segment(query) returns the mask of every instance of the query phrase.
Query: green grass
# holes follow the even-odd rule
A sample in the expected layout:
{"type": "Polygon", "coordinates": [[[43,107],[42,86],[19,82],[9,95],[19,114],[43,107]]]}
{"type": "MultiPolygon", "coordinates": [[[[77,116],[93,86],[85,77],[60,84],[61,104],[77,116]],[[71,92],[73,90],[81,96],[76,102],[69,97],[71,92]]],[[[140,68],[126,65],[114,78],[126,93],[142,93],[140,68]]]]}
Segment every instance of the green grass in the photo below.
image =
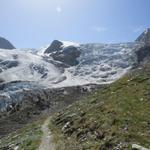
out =
{"type": "Polygon", "coordinates": [[[131,149],[131,145],[135,143],[150,148],[150,67],[148,66],[142,69],[134,71],[112,84],[106,87],[102,90],[96,92],[87,97],[82,98],[77,102],[71,106],[53,116],[49,126],[54,136],[54,141],[56,144],[58,150],[70,150],[68,149],[77,150],[103,150],[116,149],[118,146],[121,149],[131,149]],[[69,125],[66,129],[62,130],[62,128],[68,123],[69,125]]]}
{"type": "Polygon", "coordinates": [[[12,133],[6,137],[1,139],[0,140],[0,150],[8,149],[9,147],[14,148],[18,146],[19,148],[19,150],[36,150],[38,148],[41,141],[42,134],[43,134],[41,130],[41,124],[43,123],[43,119],[38,120],[40,121],[36,121],[33,123],[31,123],[27,125],[23,128],[13,133],[12,133]]]}

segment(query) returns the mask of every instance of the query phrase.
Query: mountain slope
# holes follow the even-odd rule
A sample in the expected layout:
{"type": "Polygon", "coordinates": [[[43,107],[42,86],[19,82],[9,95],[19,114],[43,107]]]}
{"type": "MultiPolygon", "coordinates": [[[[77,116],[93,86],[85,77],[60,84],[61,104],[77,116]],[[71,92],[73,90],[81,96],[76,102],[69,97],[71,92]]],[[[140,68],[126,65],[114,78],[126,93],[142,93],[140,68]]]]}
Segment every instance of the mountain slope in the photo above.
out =
{"type": "Polygon", "coordinates": [[[0,37],[0,49],[15,49],[15,48],[9,41],[4,38],[0,37]]]}
{"type": "Polygon", "coordinates": [[[7,136],[1,139],[0,140],[0,150],[36,150],[41,141],[41,139],[43,135],[43,131],[41,130],[41,126],[45,118],[39,118],[39,119],[33,122],[28,124],[29,125],[24,125],[24,127],[20,129],[15,131],[16,132],[11,133],[7,136]]]}
{"type": "Polygon", "coordinates": [[[148,148],[150,148],[150,90],[150,66],[148,65],[143,68],[138,69],[128,74],[119,80],[113,83],[102,90],[99,90],[91,95],[82,99],[79,99],[79,101],[53,116],[53,117],[50,123],[50,128],[53,133],[54,137],[54,141],[56,142],[58,150],[70,150],[68,149],[77,150],[83,149],[90,150],[99,150],[120,149],[118,150],[131,149],[131,144],[139,144],[148,148]]]}

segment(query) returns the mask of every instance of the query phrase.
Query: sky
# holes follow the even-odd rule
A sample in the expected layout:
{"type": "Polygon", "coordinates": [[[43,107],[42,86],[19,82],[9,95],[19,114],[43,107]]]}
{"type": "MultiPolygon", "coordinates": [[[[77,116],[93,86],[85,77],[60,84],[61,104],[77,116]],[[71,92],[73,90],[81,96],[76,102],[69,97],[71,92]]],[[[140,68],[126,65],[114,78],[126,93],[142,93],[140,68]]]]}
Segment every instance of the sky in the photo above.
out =
{"type": "Polygon", "coordinates": [[[51,43],[55,39],[66,41],[72,41],[82,43],[114,43],[123,42],[134,41],[140,33],[144,31],[144,29],[150,27],[150,14],[149,12],[150,0],[0,0],[0,36],[4,37],[10,41],[15,47],[20,48],[39,48],[46,45],[51,43]]]}

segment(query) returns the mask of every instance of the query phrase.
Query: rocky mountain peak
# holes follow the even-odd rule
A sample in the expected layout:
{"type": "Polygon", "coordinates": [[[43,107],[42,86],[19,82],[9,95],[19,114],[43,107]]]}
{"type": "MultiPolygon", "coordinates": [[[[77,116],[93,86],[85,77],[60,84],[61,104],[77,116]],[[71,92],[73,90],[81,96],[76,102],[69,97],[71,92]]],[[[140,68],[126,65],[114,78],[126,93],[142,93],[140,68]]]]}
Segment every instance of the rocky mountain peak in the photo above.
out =
{"type": "Polygon", "coordinates": [[[146,45],[150,45],[150,28],[147,28],[136,40],[136,42],[141,42],[145,44],[146,45]]]}
{"type": "Polygon", "coordinates": [[[9,41],[2,37],[0,37],[0,49],[15,49],[15,48],[9,41]]]}
{"type": "Polygon", "coordinates": [[[56,40],[54,40],[51,44],[45,51],[45,53],[50,53],[56,51],[62,50],[62,45],[64,44],[60,41],[56,40]]]}

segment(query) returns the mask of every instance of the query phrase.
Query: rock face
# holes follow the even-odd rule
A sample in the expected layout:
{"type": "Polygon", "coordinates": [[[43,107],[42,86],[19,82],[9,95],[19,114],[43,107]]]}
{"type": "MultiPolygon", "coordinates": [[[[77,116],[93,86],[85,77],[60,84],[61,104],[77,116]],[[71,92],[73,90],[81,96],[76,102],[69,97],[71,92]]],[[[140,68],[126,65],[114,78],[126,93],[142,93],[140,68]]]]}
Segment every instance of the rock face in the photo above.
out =
{"type": "Polygon", "coordinates": [[[73,66],[78,64],[79,62],[78,63],[77,59],[80,55],[81,53],[77,47],[71,46],[69,46],[65,48],[64,47],[63,51],[58,51],[55,53],[51,54],[51,55],[53,58],[55,60],[65,63],[65,64],[73,66]]]}
{"type": "Polygon", "coordinates": [[[7,40],[1,37],[0,38],[0,49],[15,49],[15,47],[7,40]]]}
{"type": "Polygon", "coordinates": [[[74,46],[64,46],[64,43],[60,41],[56,40],[54,40],[50,46],[46,49],[44,53],[47,54],[48,54],[55,60],[63,63],[67,65],[72,66],[77,65],[79,62],[78,63],[77,59],[80,55],[81,53],[78,47],[74,46]]]}
{"type": "Polygon", "coordinates": [[[136,42],[140,42],[145,44],[146,45],[150,45],[150,28],[146,29],[136,40],[136,42]]]}
{"type": "Polygon", "coordinates": [[[63,43],[57,40],[54,40],[50,46],[45,50],[45,53],[52,53],[53,52],[62,50],[62,47],[63,43]]]}
{"type": "Polygon", "coordinates": [[[140,63],[145,64],[150,62],[150,46],[144,46],[141,48],[137,51],[136,52],[138,64],[139,62],[140,64],[142,64],[140,63]]]}

